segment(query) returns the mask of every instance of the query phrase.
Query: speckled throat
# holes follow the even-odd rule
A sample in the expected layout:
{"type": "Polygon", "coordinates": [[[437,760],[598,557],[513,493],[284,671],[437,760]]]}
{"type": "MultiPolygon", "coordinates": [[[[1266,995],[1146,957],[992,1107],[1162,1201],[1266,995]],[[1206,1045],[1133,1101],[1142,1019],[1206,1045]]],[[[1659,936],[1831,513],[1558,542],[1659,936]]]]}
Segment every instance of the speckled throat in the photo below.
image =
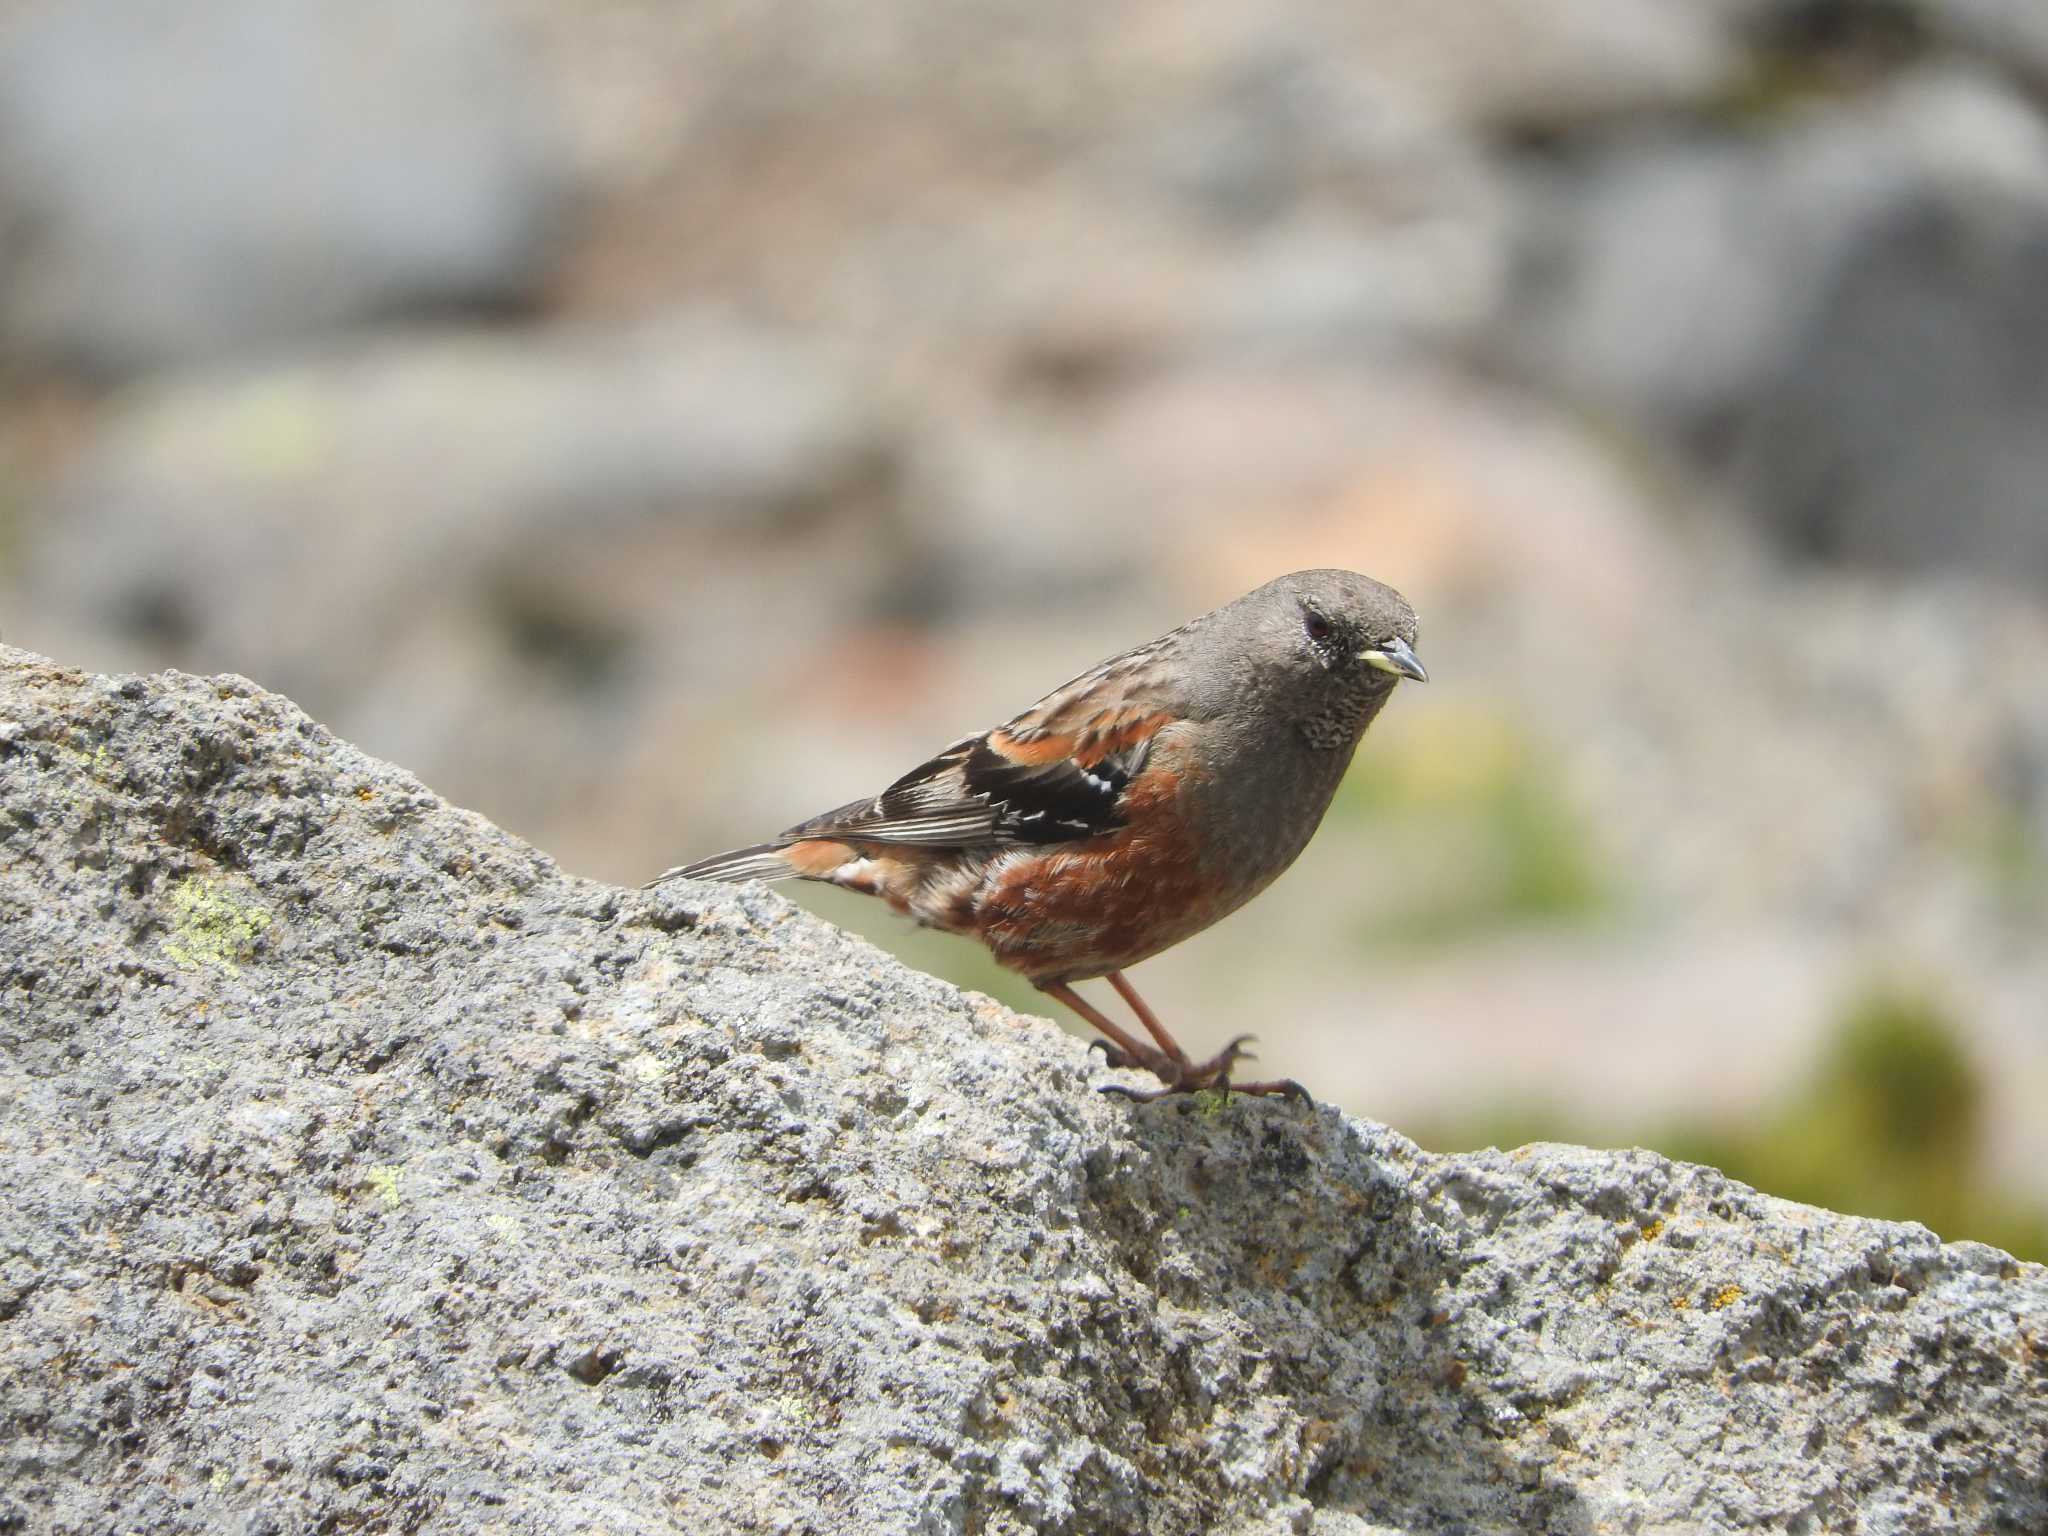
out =
{"type": "Polygon", "coordinates": [[[1319,751],[1347,750],[1354,746],[1393,691],[1393,683],[1381,674],[1369,673],[1352,681],[1333,696],[1325,708],[1301,721],[1299,728],[1308,746],[1319,751]]]}

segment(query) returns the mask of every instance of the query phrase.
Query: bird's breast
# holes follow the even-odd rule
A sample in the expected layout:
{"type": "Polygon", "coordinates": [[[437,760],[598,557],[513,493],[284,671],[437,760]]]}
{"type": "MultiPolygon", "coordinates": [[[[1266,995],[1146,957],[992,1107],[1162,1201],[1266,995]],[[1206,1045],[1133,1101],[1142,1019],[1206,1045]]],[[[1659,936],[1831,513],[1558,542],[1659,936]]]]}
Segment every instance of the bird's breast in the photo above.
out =
{"type": "Polygon", "coordinates": [[[1153,762],[1131,782],[1122,800],[1127,824],[1113,831],[1068,843],[1005,850],[983,868],[970,926],[1002,963],[1038,981],[1079,979],[1131,965],[1205,928],[1239,903],[1234,887],[1205,858],[1188,825],[1181,771],[1171,759],[1153,762]]]}
{"type": "Polygon", "coordinates": [[[1317,830],[1351,757],[1350,752],[1314,750],[1297,733],[1265,733],[1249,744],[1234,738],[1226,750],[1207,754],[1200,739],[1191,743],[1184,773],[1183,809],[1191,842],[1208,868],[1236,892],[1236,905],[1250,899],[1293,863],[1317,830]]]}

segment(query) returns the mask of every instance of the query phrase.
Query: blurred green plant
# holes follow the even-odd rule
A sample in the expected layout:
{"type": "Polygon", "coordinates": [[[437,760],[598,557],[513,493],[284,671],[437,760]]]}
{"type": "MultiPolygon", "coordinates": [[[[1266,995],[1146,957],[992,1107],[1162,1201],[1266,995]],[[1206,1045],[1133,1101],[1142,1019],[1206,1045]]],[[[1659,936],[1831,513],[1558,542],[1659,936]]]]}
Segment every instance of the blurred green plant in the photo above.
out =
{"type": "Polygon", "coordinates": [[[2015,803],[1995,802],[1976,807],[1957,830],[1960,849],[1975,861],[2002,918],[2024,931],[2034,931],[2048,916],[2048,842],[2039,823],[2015,803]]]}
{"type": "Polygon", "coordinates": [[[1610,891],[1598,865],[1593,830],[1572,804],[1555,764],[1523,733],[1498,715],[1465,709],[1443,708],[1421,712],[1355,764],[1340,789],[1332,814],[1337,822],[1388,845],[1374,862],[1403,870],[1404,900],[1396,907],[1379,907],[1362,919],[1369,943],[1441,944],[1509,926],[1577,921],[1598,914],[1610,904],[1610,891]]]}
{"type": "MultiPolygon", "coordinates": [[[[1947,1239],[1977,1239],[2033,1261],[2048,1261],[2048,1212],[1990,1184],[1982,1165],[1984,1089],[1980,1070],[1964,1050],[1956,1022],[1928,989],[1907,983],[1886,981],[1869,984],[1845,1005],[1811,1074],[1784,1102],[1745,1125],[1681,1123],[1649,1130],[1639,1140],[1671,1156],[1709,1165],[1771,1194],[1840,1211],[1924,1224],[1947,1239]]],[[[1507,1107],[1425,1136],[1425,1144],[1445,1150],[1537,1140],[1581,1140],[1565,1116],[1530,1106],[1507,1107]]]]}

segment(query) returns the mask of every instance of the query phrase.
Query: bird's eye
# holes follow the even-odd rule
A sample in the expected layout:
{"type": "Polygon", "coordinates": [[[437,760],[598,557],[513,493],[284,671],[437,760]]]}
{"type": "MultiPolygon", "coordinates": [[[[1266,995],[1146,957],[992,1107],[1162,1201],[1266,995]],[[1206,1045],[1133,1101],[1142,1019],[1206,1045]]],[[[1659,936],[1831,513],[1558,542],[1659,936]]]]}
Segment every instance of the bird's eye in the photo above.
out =
{"type": "Polygon", "coordinates": [[[1319,642],[1327,640],[1332,632],[1331,623],[1320,614],[1310,613],[1305,618],[1306,632],[1312,641],[1319,642]]]}

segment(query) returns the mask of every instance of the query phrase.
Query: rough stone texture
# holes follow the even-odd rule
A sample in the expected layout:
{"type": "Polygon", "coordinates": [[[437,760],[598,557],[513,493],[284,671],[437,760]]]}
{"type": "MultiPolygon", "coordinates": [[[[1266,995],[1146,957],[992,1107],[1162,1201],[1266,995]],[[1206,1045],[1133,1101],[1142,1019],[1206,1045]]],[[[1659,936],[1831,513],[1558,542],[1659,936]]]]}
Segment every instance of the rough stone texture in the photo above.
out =
{"type": "Polygon", "coordinates": [[[1803,1209],[1651,1154],[1552,1147],[1432,1157],[1380,1126],[1269,1102],[1134,1108],[1090,1092],[1100,1073],[1074,1039],[906,970],[760,890],[622,891],[563,876],[548,860],[238,678],[94,678],[6,650],[0,669],[0,1529],[907,1532],[2036,1531],[2048,1524],[2048,1272],[1920,1229],[1803,1209]]]}

